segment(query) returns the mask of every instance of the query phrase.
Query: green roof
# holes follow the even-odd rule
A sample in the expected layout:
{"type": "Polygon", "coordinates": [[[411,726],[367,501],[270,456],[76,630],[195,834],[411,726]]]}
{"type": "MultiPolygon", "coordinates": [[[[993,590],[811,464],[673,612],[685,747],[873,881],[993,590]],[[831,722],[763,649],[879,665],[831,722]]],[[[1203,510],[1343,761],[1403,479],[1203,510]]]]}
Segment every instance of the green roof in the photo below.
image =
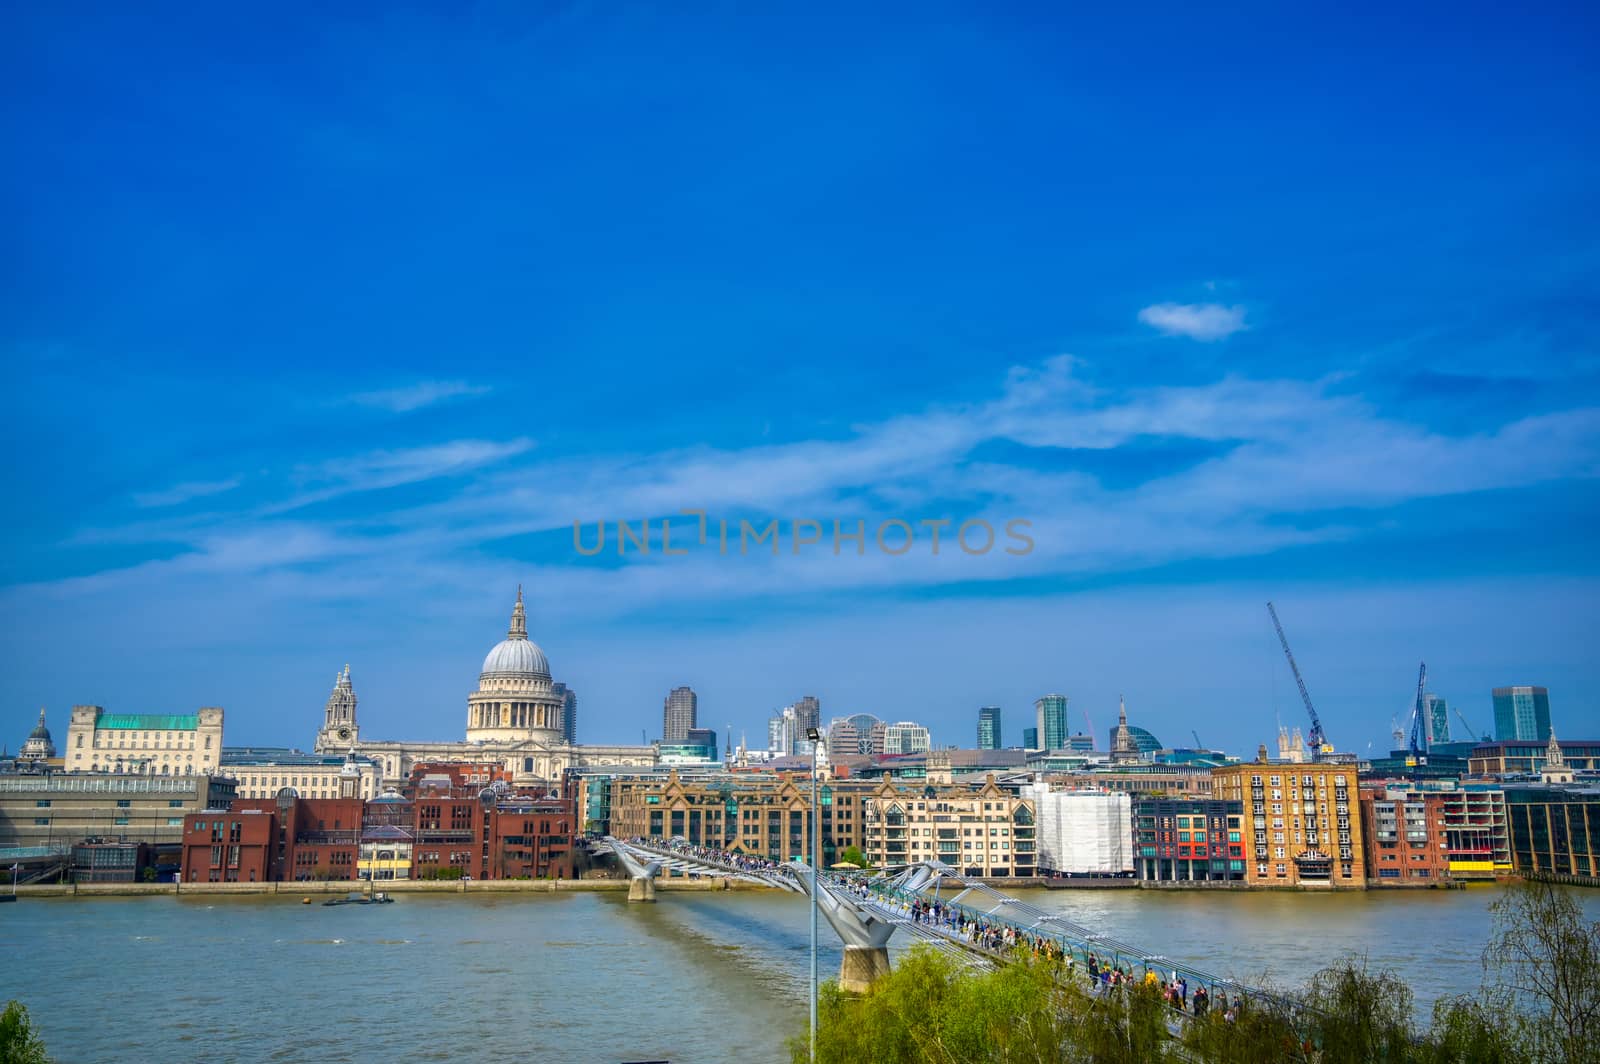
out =
{"type": "Polygon", "coordinates": [[[130,730],[197,730],[198,714],[101,714],[95,722],[95,729],[130,730]]]}

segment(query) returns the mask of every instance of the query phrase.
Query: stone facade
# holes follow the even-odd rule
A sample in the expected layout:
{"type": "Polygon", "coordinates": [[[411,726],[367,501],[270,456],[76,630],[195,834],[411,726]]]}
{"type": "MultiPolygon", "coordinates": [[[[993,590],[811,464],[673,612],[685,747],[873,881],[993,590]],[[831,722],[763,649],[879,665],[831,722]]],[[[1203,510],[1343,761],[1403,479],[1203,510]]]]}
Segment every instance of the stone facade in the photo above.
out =
{"type": "Polygon", "coordinates": [[[64,765],[69,772],[104,772],[149,775],[212,775],[217,770],[222,748],[224,711],[217,707],[203,707],[193,714],[131,714],[109,713],[100,706],[78,705],[71,710],[64,765]]]}
{"type": "MultiPolygon", "coordinates": [[[[566,738],[576,732],[576,695],[552,682],[549,666],[542,650],[528,638],[524,602],[519,588],[506,639],[494,647],[486,658],[476,688],[468,695],[465,741],[359,741],[357,753],[379,764],[382,785],[398,787],[410,777],[413,766],[425,762],[496,762],[503,765],[518,786],[556,783],[568,768],[597,767],[653,767],[657,761],[654,747],[625,745],[575,745],[566,738]]],[[[342,728],[359,735],[355,711],[356,700],[347,669],[341,674],[330,697],[315,749],[320,753],[343,753],[348,743],[338,737],[342,728]]]]}

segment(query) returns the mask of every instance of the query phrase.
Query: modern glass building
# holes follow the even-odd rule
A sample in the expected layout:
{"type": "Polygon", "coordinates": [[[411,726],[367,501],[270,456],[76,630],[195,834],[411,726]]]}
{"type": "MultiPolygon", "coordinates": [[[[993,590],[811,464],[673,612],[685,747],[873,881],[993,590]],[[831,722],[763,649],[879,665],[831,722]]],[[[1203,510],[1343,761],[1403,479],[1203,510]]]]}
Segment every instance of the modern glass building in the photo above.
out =
{"type": "Polygon", "coordinates": [[[930,749],[931,739],[929,731],[925,726],[912,722],[897,722],[889,725],[885,730],[884,747],[883,752],[890,754],[906,754],[925,753],[930,749]]]}
{"type": "Polygon", "coordinates": [[[1492,689],[1496,739],[1502,741],[1515,740],[1544,742],[1549,738],[1551,726],[1548,690],[1540,686],[1512,686],[1492,689]]]}
{"type": "MultiPolygon", "coordinates": [[[[1130,725],[1128,729],[1133,740],[1140,754],[1145,755],[1150,755],[1165,748],[1159,739],[1145,729],[1130,725]]],[[[1114,727],[1109,734],[1108,749],[1115,749],[1116,731],[1114,727]]]]}
{"type": "Polygon", "coordinates": [[[1023,746],[1026,750],[1034,750],[1041,749],[1038,742],[1039,731],[1037,727],[1033,727],[1023,729],[1023,738],[1022,742],[1023,746]]]}
{"type": "Polygon", "coordinates": [[[1001,708],[996,706],[980,707],[978,718],[977,749],[996,750],[1002,748],[1001,708]]]}
{"type": "Polygon", "coordinates": [[[1435,744],[1450,743],[1451,739],[1447,703],[1445,699],[1431,693],[1423,694],[1421,710],[1425,724],[1427,742],[1430,748],[1435,744]]]}
{"type": "Polygon", "coordinates": [[[1068,697],[1057,694],[1048,694],[1036,700],[1037,728],[1042,749],[1057,750],[1065,747],[1068,739],[1067,714],[1068,697]]]}

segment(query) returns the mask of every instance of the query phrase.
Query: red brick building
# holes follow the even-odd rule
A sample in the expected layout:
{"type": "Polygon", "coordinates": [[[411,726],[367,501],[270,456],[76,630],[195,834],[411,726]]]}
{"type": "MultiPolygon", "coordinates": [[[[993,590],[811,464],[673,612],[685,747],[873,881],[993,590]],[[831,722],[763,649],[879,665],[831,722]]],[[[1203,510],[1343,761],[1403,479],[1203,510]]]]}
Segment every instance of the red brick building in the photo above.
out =
{"type": "Polygon", "coordinates": [[[414,798],[420,791],[446,789],[452,793],[465,794],[470,791],[474,795],[497,782],[512,783],[512,773],[503,763],[495,762],[471,763],[439,762],[417,762],[412,768],[402,792],[405,796],[414,798]]]}
{"type": "MultiPolygon", "coordinates": [[[[409,878],[573,878],[575,812],[572,800],[509,794],[502,786],[487,802],[477,794],[445,794],[426,788],[413,803],[391,799],[369,803],[357,798],[325,799],[237,799],[229,810],[195,813],[185,818],[181,872],[183,882],[253,882],[357,879],[364,830],[370,839],[376,809],[403,817],[402,823],[379,825],[402,831],[411,838],[409,878]]],[[[407,878],[404,866],[393,877],[407,878]]]]}
{"type": "MultiPolygon", "coordinates": [[[[190,814],[185,817],[180,874],[184,882],[267,882],[275,878],[272,874],[276,835],[276,815],[256,808],[236,808],[225,812],[213,810],[190,814]]],[[[235,807],[250,803],[236,802],[235,807]]]]}
{"type": "Polygon", "coordinates": [[[450,796],[423,791],[414,803],[414,878],[425,879],[465,875],[477,879],[571,877],[575,814],[570,800],[504,795],[488,803],[475,796],[450,796]]]}
{"type": "Polygon", "coordinates": [[[1402,785],[1385,788],[1364,788],[1360,796],[1368,885],[1374,887],[1399,886],[1434,886],[1448,879],[1450,866],[1446,832],[1445,803],[1443,794],[1410,790],[1402,785]]]}
{"type": "Polygon", "coordinates": [[[236,799],[228,811],[207,811],[186,816],[181,871],[183,882],[254,882],[304,880],[347,880],[356,878],[356,860],[364,802],[360,799],[291,799],[236,799]]]}

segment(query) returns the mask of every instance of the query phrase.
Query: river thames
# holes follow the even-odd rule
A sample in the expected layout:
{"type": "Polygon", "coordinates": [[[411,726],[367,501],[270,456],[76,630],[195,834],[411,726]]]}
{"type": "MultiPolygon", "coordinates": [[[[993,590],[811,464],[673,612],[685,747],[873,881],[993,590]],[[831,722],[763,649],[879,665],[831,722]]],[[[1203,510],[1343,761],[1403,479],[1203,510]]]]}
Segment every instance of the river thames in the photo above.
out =
{"type": "MultiPolygon", "coordinates": [[[[805,1027],[809,910],[799,896],[764,892],[662,893],[657,904],[630,904],[614,893],[399,895],[395,905],[326,907],[285,896],[26,899],[0,908],[0,998],[20,998],[58,1062],[478,1060],[557,1062],[774,1062],[787,1060],[783,1039],[805,1027]]],[[[1021,890],[1019,896],[1114,936],[1223,975],[1293,985],[1345,952],[1360,951],[1411,980],[1423,1020],[1436,997],[1475,989],[1496,888],[1343,894],[1021,890]]],[[[838,973],[838,941],[821,923],[823,978],[838,973]]],[[[1600,891],[1577,892],[1591,920],[1600,918],[1600,891]]]]}

